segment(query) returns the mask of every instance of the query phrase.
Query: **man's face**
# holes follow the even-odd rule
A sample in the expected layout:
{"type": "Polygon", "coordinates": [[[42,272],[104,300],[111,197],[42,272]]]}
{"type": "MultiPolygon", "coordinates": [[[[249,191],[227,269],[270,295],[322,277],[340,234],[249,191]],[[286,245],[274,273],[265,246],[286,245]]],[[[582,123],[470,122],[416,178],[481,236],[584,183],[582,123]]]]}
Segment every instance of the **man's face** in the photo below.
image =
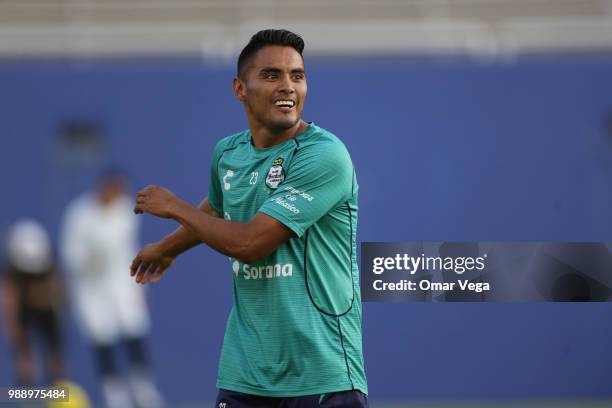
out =
{"type": "Polygon", "coordinates": [[[274,132],[278,132],[291,128],[300,121],[307,89],[303,60],[300,54],[291,47],[285,46],[269,45],[257,51],[248,64],[242,79],[235,79],[234,84],[234,90],[237,97],[244,102],[246,111],[252,121],[274,132]]]}
{"type": "Polygon", "coordinates": [[[125,180],[122,177],[118,176],[116,177],[110,178],[103,181],[99,188],[99,199],[103,205],[107,205],[111,204],[114,200],[120,197],[125,193],[127,188],[125,180]]]}

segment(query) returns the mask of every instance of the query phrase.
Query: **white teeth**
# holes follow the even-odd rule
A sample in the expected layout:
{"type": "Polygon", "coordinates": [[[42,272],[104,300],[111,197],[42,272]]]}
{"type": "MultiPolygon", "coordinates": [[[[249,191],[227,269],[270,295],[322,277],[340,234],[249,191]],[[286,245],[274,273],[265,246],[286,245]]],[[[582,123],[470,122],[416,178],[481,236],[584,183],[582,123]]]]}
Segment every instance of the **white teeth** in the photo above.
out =
{"type": "Polygon", "coordinates": [[[275,104],[277,106],[286,106],[293,107],[294,105],[294,101],[288,100],[278,100],[280,101],[276,101],[275,104]]]}

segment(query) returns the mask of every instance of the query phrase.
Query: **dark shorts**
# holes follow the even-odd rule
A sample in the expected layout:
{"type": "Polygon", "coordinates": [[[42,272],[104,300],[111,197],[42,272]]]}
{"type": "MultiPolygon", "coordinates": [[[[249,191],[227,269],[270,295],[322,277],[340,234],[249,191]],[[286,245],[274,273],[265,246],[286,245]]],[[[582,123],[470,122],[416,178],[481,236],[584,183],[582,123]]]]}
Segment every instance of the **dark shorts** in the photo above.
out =
{"type": "Polygon", "coordinates": [[[367,396],[356,390],[343,391],[319,395],[320,394],[296,397],[265,397],[220,389],[214,408],[368,408],[367,396]]]}
{"type": "Polygon", "coordinates": [[[52,309],[46,310],[40,310],[21,307],[18,312],[18,342],[17,346],[19,350],[27,350],[29,345],[29,336],[36,331],[41,335],[50,351],[55,352],[59,352],[60,348],[60,335],[59,318],[56,312],[52,309]]]}

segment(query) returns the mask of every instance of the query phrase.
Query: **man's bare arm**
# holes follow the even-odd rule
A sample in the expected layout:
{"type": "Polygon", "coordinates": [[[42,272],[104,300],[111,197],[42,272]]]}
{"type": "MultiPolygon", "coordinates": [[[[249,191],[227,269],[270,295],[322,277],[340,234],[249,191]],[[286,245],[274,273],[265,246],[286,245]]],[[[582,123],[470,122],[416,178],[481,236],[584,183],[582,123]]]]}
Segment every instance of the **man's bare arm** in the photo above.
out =
{"type": "Polygon", "coordinates": [[[279,246],[293,235],[292,231],[274,218],[262,213],[257,213],[248,223],[234,222],[208,216],[187,205],[181,203],[172,210],[172,218],[191,230],[204,242],[212,248],[221,253],[239,260],[246,264],[250,264],[271,254],[279,246]]]}
{"type": "MultiPolygon", "coordinates": [[[[158,242],[160,249],[168,256],[176,257],[182,253],[203,242],[194,231],[181,225],[174,231],[158,242]]],[[[213,217],[220,217],[212,208],[208,202],[208,198],[205,198],[198,207],[201,211],[213,217]]]]}
{"type": "Polygon", "coordinates": [[[149,186],[138,193],[134,212],[139,213],[146,212],[156,216],[174,219],[194,233],[200,240],[219,252],[249,264],[270,254],[281,244],[290,238],[293,234],[291,230],[275,219],[259,212],[248,223],[234,222],[209,216],[178,197],[168,190],[157,186],[149,186]]]}
{"type": "MultiPolygon", "coordinates": [[[[158,242],[146,245],[141,249],[132,262],[130,268],[132,277],[137,274],[136,281],[144,284],[150,279],[153,283],[157,282],[164,274],[166,270],[173,264],[177,256],[202,242],[198,236],[191,229],[181,226],[158,242]]],[[[196,211],[211,217],[220,217],[209,204],[206,197],[200,204],[196,211]]]]}

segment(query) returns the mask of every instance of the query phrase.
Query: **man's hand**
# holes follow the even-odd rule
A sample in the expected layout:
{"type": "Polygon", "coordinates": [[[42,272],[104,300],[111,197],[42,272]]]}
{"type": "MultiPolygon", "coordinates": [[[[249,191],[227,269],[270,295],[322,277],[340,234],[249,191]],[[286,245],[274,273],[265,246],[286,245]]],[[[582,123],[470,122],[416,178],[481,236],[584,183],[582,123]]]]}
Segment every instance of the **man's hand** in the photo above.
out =
{"type": "Polygon", "coordinates": [[[162,251],[158,244],[146,244],[134,259],[131,265],[131,276],[136,275],[136,283],[146,284],[149,280],[154,283],[161,279],[167,269],[174,263],[175,257],[167,255],[162,251]]]}
{"type": "Polygon", "coordinates": [[[134,211],[136,214],[149,213],[156,216],[164,218],[171,218],[171,211],[174,206],[182,201],[172,192],[162,187],[156,186],[147,186],[136,194],[136,204],[134,211]]]}

